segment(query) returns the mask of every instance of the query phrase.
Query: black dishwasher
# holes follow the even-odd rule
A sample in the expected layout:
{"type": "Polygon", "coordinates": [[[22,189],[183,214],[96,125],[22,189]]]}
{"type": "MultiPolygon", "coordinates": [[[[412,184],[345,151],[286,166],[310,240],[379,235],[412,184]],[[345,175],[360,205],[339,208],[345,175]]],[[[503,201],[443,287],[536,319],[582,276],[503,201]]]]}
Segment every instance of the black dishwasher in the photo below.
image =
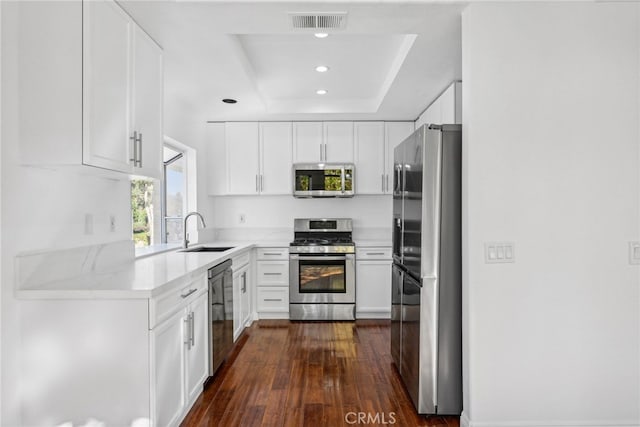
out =
{"type": "Polygon", "coordinates": [[[233,343],[233,276],[231,268],[232,262],[230,259],[208,270],[209,300],[209,314],[210,328],[209,332],[210,340],[210,375],[213,376],[231,350],[233,343]]]}

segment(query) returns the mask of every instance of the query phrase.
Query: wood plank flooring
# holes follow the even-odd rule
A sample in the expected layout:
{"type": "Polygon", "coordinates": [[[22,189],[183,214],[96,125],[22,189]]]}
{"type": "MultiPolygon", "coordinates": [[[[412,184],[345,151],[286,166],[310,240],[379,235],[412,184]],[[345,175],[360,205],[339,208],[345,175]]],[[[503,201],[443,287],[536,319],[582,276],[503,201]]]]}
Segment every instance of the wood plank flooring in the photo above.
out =
{"type": "Polygon", "coordinates": [[[392,362],[389,346],[389,321],[324,322],[297,322],[260,320],[244,331],[227,361],[208,384],[183,423],[182,427],[210,426],[312,426],[387,425],[410,426],[459,427],[459,417],[430,417],[418,416],[392,362]]]}

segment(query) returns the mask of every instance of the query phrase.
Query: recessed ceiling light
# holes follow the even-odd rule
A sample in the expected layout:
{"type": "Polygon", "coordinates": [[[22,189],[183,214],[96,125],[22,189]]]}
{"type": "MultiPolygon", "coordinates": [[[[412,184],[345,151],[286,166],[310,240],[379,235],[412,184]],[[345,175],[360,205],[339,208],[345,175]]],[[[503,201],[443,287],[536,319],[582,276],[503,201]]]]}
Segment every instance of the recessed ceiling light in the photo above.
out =
{"type": "Polygon", "coordinates": [[[319,95],[323,95],[327,94],[327,90],[323,89],[320,89],[315,92],[319,95]]]}
{"type": "Polygon", "coordinates": [[[321,73],[325,72],[329,70],[329,67],[324,65],[320,65],[315,68],[316,71],[321,73]]]}
{"type": "Polygon", "coordinates": [[[222,103],[233,104],[237,103],[237,100],[228,98],[222,99],[222,103]]]}
{"type": "Polygon", "coordinates": [[[327,33],[314,33],[315,37],[320,38],[324,38],[328,37],[329,34],[327,33]]]}

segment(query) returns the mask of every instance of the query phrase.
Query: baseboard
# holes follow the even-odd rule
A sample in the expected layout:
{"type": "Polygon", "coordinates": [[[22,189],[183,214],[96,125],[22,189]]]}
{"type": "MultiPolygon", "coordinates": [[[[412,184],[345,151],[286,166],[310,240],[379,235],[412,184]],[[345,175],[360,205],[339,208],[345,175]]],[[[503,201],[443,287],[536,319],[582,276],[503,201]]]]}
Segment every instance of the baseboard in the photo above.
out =
{"type": "Polygon", "coordinates": [[[289,312],[258,312],[258,319],[289,319],[289,312]]]}
{"type": "Polygon", "coordinates": [[[565,421],[543,420],[536,421],[528,420],[498,421],[474,421],[470,420],[466,413],[463,412],[460,419],[460,426],[463,427],[640,427],[640,420],[571,420],[565,421]]]}
{"type": "Polygon", "coordinates": [[[391,311],[387,309],[371,308],[365,307],[360,308],[356,308],[356,319],[391,319],[391,311]]]}

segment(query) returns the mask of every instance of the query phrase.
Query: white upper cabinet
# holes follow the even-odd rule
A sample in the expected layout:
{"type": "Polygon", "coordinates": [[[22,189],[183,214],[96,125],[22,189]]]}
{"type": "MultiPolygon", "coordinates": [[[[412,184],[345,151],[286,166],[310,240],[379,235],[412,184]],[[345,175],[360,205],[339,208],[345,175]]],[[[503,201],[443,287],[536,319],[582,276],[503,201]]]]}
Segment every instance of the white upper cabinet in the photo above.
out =
{"type": "Polygon", "coordinates": [[[251,195],[259,193],[260,178],[259,169],[259,128],[257,122],[229,122],[225,124],[225,140],[227,160],[228,184],[228,190],[229,194],[238,195],[251,195]]]}
{"type": "Polygon", "coordinates": [[[320,161],[327,162],[343,162],[354,163],[354,127],[353,122],[324,122],[324,156],[320,161]]]}
{"type": "Polygon", "coordinates": [[[292,169],[291,165],[292,153],[292,122],[269,122],[260,124],[260,193],[268,195],[288,195],[292,194],[292,169]]]}
{"type": "Polygon", "coordinates": [[[413,133],[414,129],[414,122],[386,122],[385,126],[385,189],[384,194],[393,194],[394,153],[394,149],[405,139],[413,133]]]}
{"type": "Polygon", "coordinates": [[[228,188],[227,182],[228,180],[226,153],[225,132],[226,124],[220,122],[206,123],[206,151],[207,165],[208,187],[208,194],[214,196],[227,194],[228,188]]]}
{"type": "Polygon", "coordinates": [[[90,165],[128,173],[132,170],[133,146],[129,139],[132,132],[129,106],[132,92],[132,51],[132,22],[128,15],[114,2],[106,1],[92,1],[84,3],[83,16],[83,101],[84,105],[83,152],[83,163],[90,165]]]}
{"type": "Polygon", "coordinates": [[[297,122],[293,124],[293,155],[294,163],[309,163],[328,162],[332,163],[341,162],[354,163],[354,127],[353,122],[297,122]]]}
{"type": "MultiPolygon", "coordinates": [[[[224,193],[219,192],[221,184],[210,181],[210,194],[219,195],[223,194],[232,195],[255,195],[259,194],[278,195],[292,194],[291,185],[291,123],[227,122],[224,126],[224,151],[226,155],[227,184],[228,190],[224,193]]],[[[219,158],[222,153],[220,149],[214,146],[209,150],[219,158]]],[[[220,131],[214,131],[220,139],[220,131]]]]}
{"type": "Polygon", "coordinates": [[[356,122],[354,125],[356,160],[356,190],[357,194],[384,194],[385,192],[385,126],[384,122],[356,122]]]}
{"type": "Polygon", "coordinates": [[[19,25],[20,31],[18,69],[20,76],[19,94],[21,106],[20,125],[21,162],[25,164],[70,165],[87,165],[125,173],[159,178],[161,174],[162,130],[162,49],[148,37],[116,2],[109,0],[80,2],[26,2],[20,4],[19,25]]]}
{"type": "Polygon", "coordinates": [[[324,153],[323,122],[296,122],[293,123],[294,163],[315,163],[323,161],[324,153]]]}
{"type": "Polygon", "coordinates": [[[162,174],[162,157],[163,135],[162,123],[163,111],[163,54],[159,46],[140,28],[134,25],[133,30],[133,95],[132,99],[133,105],[132,129],[137,132],[136,137],[139,141],[138,146],[138,169],[134,170],[135,173],[145,176],[160,178],[162,174]]]}

